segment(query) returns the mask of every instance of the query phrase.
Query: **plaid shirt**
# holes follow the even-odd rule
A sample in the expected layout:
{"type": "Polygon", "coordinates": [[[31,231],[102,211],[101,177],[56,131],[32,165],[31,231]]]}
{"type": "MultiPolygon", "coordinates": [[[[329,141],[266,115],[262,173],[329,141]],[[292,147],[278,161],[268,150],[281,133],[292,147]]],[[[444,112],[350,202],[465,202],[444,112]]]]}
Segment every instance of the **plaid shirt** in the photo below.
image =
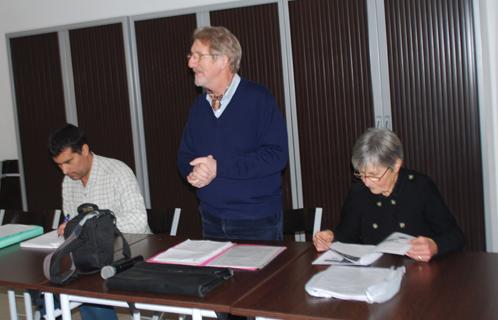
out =
{"type": "Polygon", "coordinates": [[[109,209],[116,215],[116,224],[119,230],[124,233],[151,233],[148,226],[144,200],[133,172],[126,164],[118,160],[104,157],[93,154],[92,166],[89,179],[85,187],[80,180],[73,180],[66,176],[63,181],[62,185],[63,207],[64,213],[73,217],[77,215],[77,208],[80,204],[87,203],[93,203],[102,209],[109,209]]]}

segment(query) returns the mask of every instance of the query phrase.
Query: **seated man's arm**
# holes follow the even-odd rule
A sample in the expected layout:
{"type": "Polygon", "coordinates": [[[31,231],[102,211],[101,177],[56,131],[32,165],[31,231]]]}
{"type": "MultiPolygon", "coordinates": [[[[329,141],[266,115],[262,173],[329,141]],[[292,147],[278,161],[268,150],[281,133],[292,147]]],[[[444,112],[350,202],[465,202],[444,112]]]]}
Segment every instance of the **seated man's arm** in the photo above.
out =
{"type": "Polygon", "coordinates": [[[116,198],[117,209],[114,209],[116,217],[116,223],[119,230],[124,233],[151,233],[147,220],[147,215],[144,200],[135,176],[131,169],[126,166],[119,175],[114,178],[114,188],[113,192],[116,198]]]}

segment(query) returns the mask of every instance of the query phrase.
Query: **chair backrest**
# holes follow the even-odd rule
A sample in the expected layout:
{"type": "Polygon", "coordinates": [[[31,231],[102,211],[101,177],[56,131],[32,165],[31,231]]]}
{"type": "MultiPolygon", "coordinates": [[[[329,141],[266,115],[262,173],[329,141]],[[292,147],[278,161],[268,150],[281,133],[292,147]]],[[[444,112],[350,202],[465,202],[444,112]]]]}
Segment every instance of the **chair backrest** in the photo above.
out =
{"type": "Polygon", "coordinates": [[[20,177],[17,160],[5,160],[0,162],[0,208],[7,209],[22,209],[22,200],[20,182],[20,177]]]}
{"type": "Polygon", "coordinates": [[[172,208],[168,209],[147,209],[147,214],[148,222],[149,226],[153,233],[167,233],[172,236],[176,236],[178,228],[181,212],[181,208],[172,208]]]}
{"type": "Polygon", "coordinates": [[[283,225],[283,231],[284,235],[293,235],[295,240],[301,242],[306,240],[306,235],[310,241],[312,236],[321,229],[322,211],[322,207],[317,207],[315,208],[310,208],[290,209],[284,210],[283,225]]]}
{"type": "Polygon", "coordinates": [[[56,229],[63,220],[63,217],[60,209],[53,209],[30,211],[26,211],[10,209],[0,209],[0,224],[20,224],[39,225],[43,227],[45,232],[47,232],[56,229]]]}

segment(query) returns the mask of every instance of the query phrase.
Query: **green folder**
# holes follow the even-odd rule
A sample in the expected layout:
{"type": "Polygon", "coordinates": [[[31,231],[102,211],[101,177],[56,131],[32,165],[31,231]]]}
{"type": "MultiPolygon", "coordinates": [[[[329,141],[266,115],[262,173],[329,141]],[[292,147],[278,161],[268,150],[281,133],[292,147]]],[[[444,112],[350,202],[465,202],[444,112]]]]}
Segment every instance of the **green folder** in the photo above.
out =
{"type": "Polygon", "coordinates": [[[8,224],[0,226],[0,249],[8,246],[36,236],[43,234],[43,227],[35,225],[8,224]]]}

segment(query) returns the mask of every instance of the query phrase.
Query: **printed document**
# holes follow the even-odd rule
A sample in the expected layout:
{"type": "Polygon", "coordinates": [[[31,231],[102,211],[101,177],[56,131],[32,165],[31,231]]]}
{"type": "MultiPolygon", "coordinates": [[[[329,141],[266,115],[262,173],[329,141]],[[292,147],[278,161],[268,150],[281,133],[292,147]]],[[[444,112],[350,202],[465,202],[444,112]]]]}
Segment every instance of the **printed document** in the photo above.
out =
{"type": "Polygon", "coordinates": [[[201,265],[212,259],[229,248],[233,246],[233,242],[224,242],[205,240],[199,240],[199,241],[187,239],[187,240],[153,257],[150,262],[196,265],[201,265]]]}
{"type": "Polygon", "coordinates": [[[158,263],[164,263],[190,265],[200,266],[223,267],[253,270],[261,269],[265,266],[283,251],[287,247],[246,244],[238,244],[230,242],[222,242],[206,240],[191,240],[189,239],[147,260],[147,262],[158,263]]]}
{"type": "Polygon", "coordinates": [[[398,232],[395,232],[388,237],[376,246],[370,245],[351,244],[338,242],[333,242],[329,250],[328,250],[315,260],[312,264],[330,265],[334,264],[345,265],[370,265],[382,256],[383,253],[402,255],[406,254],[410,248],[410,241],[416,237],[398,232]]]}
{"type": "Polygon", "coordinates": [[[208,266],[217,267],[223,267],[253,270],[261,269],[283,251],[287,248],[286,247],[278,246],[253,245],[251,244],[237,244],[229,249],[223,254],[217,257],[207,264],[208,266]]]}
{"type": "Polygon", "coordinates": [[[30,248],[53,249],[58,248],[64,241],[64,237],[58,235],[57,230],[53,230],[53,231],[46,233],[42,235],[20,243],[20,247],[30,248]]]}

